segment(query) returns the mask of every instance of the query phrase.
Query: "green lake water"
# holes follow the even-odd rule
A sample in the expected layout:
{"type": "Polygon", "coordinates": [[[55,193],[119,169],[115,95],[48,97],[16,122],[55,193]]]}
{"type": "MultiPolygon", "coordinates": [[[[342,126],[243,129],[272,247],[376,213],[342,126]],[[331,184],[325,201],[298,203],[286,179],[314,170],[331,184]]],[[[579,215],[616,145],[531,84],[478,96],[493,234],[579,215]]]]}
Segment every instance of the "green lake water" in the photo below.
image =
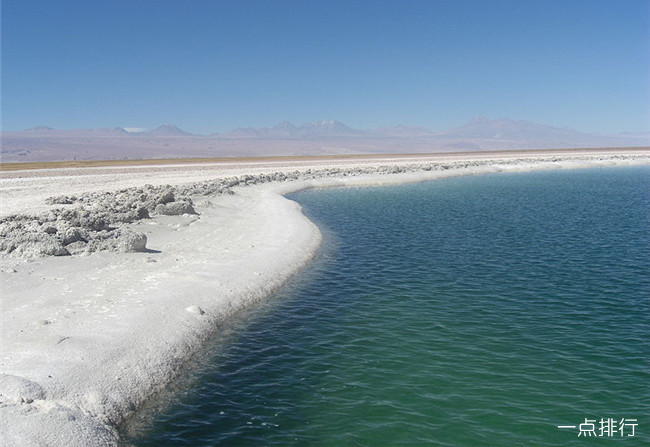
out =
{"type": "Polygon", "coordinates": [[[318,259],[269,301],[242,314],[200,359],[187,382],[128,437],[134,446],[220,445],[227,446],[487,446],[578,446],[622,442],[626,445],[650,445],[650,167],[630,167],[481,175],[391,187],[308,190],[289,196],[303,205],[305,213],[322,228],[326,239],[318,259]],[[591,439],[580,436],[580,424],[594,423],[591,439]]]}

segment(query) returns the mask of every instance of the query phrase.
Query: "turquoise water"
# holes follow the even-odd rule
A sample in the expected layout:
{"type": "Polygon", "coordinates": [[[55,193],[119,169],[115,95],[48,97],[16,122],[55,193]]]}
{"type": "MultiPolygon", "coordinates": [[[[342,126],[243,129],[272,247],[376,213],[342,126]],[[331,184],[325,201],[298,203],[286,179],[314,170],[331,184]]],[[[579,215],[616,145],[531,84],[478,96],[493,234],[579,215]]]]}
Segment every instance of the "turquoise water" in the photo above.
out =
{"type": "Polygon", "coordinates": [[[638,167],[484,175],[393,187],[308,190],[291,196],[303,205],[306,214],[323,228],[327,239],[318,260],[268,303],[244,314],[200,361],[189,384],[173,395],[173,401],[128,440],[137,446],[192,445],[263,446],[391,446],[578,445],[617,441],[632,445],[650,444],[650,167],[638,167]],[[613,418],[625,424],[624,432],[587,440],[575,429],[558,429],[558,425],[577,425],[593,419],[598,436],[601,420],[613,418]]]}

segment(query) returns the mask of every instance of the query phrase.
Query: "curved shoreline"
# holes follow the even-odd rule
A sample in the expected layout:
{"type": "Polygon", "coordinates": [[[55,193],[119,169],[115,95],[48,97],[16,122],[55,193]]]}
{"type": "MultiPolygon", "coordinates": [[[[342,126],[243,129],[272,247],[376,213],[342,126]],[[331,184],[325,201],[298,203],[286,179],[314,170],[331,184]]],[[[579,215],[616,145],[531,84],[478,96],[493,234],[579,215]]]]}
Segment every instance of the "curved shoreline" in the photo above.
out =
{"type": "MultiPolygon", "coordinates": [[[[311,176],[285,183],[263,183],[236,189],[236,195],[195,199],[200,216],[163,216],[131,224],[147,233],[149,248],[158,252],[120,254],[100,252],[87,257],[40,258],[27,261],[6,256],[2,258],[3,307],[2,364],[0,391],[1,439],[4,445],[116,445],[120,442],[115,426],[178,375],[184,364],[218,328],[219,322],[253,301],[265,298],[305,265],[314,255],[320,243],[320,231],[300,213],[300,207],[281,195],[309,187],[362,186],[416,182],[454,176],[494,172],[636,164],[650,164],[650,154],[609,157],[581,153],[577,156],[530,157],[512,164],[508,157],[483,164],[462,161],[456,168],[430,171],[362,172],[358,166],[348,166],[352,171],[325,177],[311,176]]],[[[179,183],[193,176],[191,167],[179,183]]],[[[214,172],[203,172],[197,177],[214,176],[214,172]]],[[[48,177],[39,181],[49,186],[48,177]]],[[[39,190],[33,203],[41,199],[39,190]]],[[[26,206],[31,212],[39,206],[26,206]]],[[[74,186],[84,188],[82,181],[74,186]]]]}

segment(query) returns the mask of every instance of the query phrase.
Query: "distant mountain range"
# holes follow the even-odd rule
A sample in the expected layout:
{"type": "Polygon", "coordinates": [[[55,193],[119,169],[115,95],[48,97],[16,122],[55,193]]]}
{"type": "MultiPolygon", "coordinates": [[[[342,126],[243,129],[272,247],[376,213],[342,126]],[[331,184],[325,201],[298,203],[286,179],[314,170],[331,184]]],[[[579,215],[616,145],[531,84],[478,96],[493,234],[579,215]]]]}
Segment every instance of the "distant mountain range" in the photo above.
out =
{"type": "MultiPolygon", "coordinates": [[[[566,127],[561,128],[519,120],[503,119],[492,119],[482,116],[473,119],[463,126],[440,132],[433,132],[423,127],[397,125],[368,130],[354,129],[339,121],[329,120],[310,122],[297,126],[287,121],[282,121],[272,127],[256,128],[252,127],[240,128],[221,134],[215,133],[211,134],[206,138],[239,139],[289,139],[376,138],[389,137],[393,138],[434,137],[438,138],[498,140],[508,141],[517,140],[521,141],[558,140],[581,140],[599,138],[650,138],[650,132],[629,132],[611,135],[585,133],[566,127]]],[[[109,128],[58,130],[43,125],[16,132],[3,132],[7,134],[26,134],[72,136],[80,135],[89,136],[127,136],[150,137],[206,137],[185,131],[172,124],[164,124],[150,131],[130,132],[122,128],[109,128]]]]}
{"type": "Polygon", "coordinates": [[[399,125],[367,130],[354,129],[339,121],[329,120],[310,122],[297,126],[287,121],[282,121],[273,127],[239,128],[225,133],[202,136],[189,133],[172,124],[165,124],[149,131],[128,131],[123,128],[112,128],[61,130],[40,126],[17,132],[2,132],[1,162],[132,158],[298,155],[369,153],[410,153],[554,148],[650,146],[650,132],[631,132],[612,135],[605,135],[580,132],[576,130],[507,119],[494,119],[478,117],[459,127],[440,132],[433,132],[425,128],[399,125]]]}
{"type": "Polygon", "coordinates": [[[446,131],[441,133],[441,135],[459,138],[469,138],[515,140],[527,139],[531,140],[565,138],[581,138],[588,135],[569,128],[559,128],[546,125],[536,124],[525,121],[516,121],[508,119],[499,119],[493,120],[486,117],[479,117],[472,120],[463,126],[446,131]]]}
{"type": "MultiPolygon", "coordinates": [[[[107,128],[85,129],[61,130],[45,126],[36,126],[17,133],[16,134],[27,134],[37,136],[114,136],[126,136],[130,134],[124,128],[107,128]]],[[[6,134],[15,134],[10,132],[3,132],[3,136],[6,134]]]]}
{"type": "Polygon", "coordinates": [[[60,130],[45,126],[36,126],[17,133],[33,134],[43,136],[47,135],[60,136],[75,136],[79,135],[98,136],[128,136],[132,135],[161,137],[174,136],[194,136],[193,134],[184,131],[172,124],[164,124],[151,131],[131,132],[119,127],[113,128],[82,129],[60,130]]]}
{"type": "Polygon", "coordinates": [[[254,128],[250,127],[246,128],[239,128],[224,134],[216,135],[220,138],[253,138],[257,139],[261,138],[280,139],[307,139],[330,138],[353,138],[366,136],[366,132],[353,129],[338,121],[328,120],[313,122],[306,123],[298,127],[287,121],[282,121],[273,127],[254,128]]]}

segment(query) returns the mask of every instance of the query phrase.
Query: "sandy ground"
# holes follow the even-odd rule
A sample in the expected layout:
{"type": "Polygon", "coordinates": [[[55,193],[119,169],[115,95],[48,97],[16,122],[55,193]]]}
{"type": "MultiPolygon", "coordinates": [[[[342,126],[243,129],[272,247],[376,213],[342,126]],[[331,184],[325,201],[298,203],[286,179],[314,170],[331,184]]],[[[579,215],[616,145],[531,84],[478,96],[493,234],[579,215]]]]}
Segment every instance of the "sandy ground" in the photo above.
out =
{"type": "Polygon", "coordinates": [[[91,255],[24,259],[8,256],[0,258],[2,295],[2,350],[0,362],[0,442],[5,446],[100,446],[120,444],[115,427],[180,373],[184,365],[218,329],[219,323],[251,302],[265,298],[312,259],[321,241],[319,229],[302,215],[299,205],[283,197],[288,192],[308,187],[357,186],[423,181],[449,176],[503,171],[566,168],[607,165],[650,164],[650,150],[602,151],[571,153],[521,153],[351,158],[210,162],[203,164],[43,169],[0,173],[1,214],[44,212],[50,207],[43,202],[48,196],[93,191],[113,190],[146,184],[180,184],[236,175],[338,167],[407,166],[415,163],[465,161],[464,167],[450,170],[318,179],[286,183],[273,183],[236,188],[236,194],[194,199],[199,215],[161,216],[131,224],[135,230],[148,234],[148,253],[95,253],[91,255]],[[474,160],[491,160],[489,164],[476,167],[474,160]]]}

